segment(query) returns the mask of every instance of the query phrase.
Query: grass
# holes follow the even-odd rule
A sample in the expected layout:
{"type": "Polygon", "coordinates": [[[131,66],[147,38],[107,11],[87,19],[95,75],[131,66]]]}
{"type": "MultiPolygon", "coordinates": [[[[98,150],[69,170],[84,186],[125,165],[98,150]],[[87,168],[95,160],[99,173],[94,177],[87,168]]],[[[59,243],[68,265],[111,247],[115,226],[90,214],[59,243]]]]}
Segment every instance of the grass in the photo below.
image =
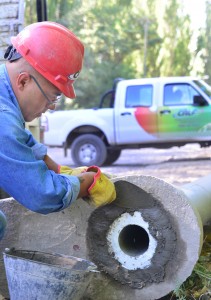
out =
{"type": "Polygon", "coordinates": [[[205,237],[203,245],[201,254],[197,263],[195,266],[191,275],[183,284],[174,290],[172,296],[169,300],[177,299],[178,300],[211,300],[211,226],[204,227],[204,235],[205,237]]]}

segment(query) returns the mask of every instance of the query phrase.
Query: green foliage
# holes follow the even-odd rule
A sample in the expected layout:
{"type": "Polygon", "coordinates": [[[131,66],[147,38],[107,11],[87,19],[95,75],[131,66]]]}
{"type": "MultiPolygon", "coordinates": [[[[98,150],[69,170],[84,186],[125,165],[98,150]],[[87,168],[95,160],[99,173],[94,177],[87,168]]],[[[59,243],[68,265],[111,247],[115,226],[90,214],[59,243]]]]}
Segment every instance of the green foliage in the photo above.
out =
{"type": "Polygon", "coordinates": [[[182,300],[199,299],[200,296],[204,294],[209,293],[211,292],[211,284],[210,286],[211,278],[211,272],[207,270],[206,266],[205,265],[198,262],[195,267],[191,275],[182,285],[175,289],[173,295],[177,298],[175,299],[182,300]]]}
{"type": "MultiPolygon", "coordinates": [[[[200,296],[207,293],[211,293],[211,259],[210,261],[211,255],[211,228],[210,226],[206,228],[209,232],[208,236],[207,234],[208,239],[204,242],[201,255],[191,275],[182,285],[177,287],[174,291],[172,298],[174,299],[173,296],[174,296],[179,300],[189,300],[200,299],[200,296]]],[[[206,232],[205,228],[203,232],[206,232]]]]}
{"type": "Polygon", "coordinates": [[[192,33],[190,29],[190,20],[189,16],[183,15],[182,12],[182,8],[178,1],[179,0],[171,0],[166,7],[165,17],[164,18],[165,22],[164,31],[164,40],[163,47],[164,49],[162,61],[162,70],[161,74],[167,76],[186,76],[190,74],[190,66],[191,56],[190,52],[188,48],[190,41],[192,33]]]}
{"type": "Polygon", "coordinates": [[[113,65],[108,61],[97,62],[94,60],[95,56],[91,49],[86,50],[84,67],[79,79],[74,84],[77,94],[77,98],[75,103],[75,107],[93,107],[98,106],[101,97],[103,93],[107,90],[111,89],[113,85],[113,80],[121,74],[121,77],[128,79],[134,77],[133,69],[128,67],[128,65],[123,63],[121,64],[117,64],[113,65]]]}
{"type": "MultiPolygon", "coordinates": [[[[89,107],[97,106],[100,100],[101,95],[107,90],[112,88],[113,81],[116,77],[131,78],[146,77],[169,76],[178,76],[189,75],[194,67],[195,61],[199,56],[203,62],[203,66],[200,75],[205,67],[208,76],[211,71],[211,61],[209,58],[211,33],[210,32],[210,9],[211,3],[207,1],[208,12],[207,27],[207,32],[201,30],[195,52],[191,52],[190,47],[190,42],[192,34],[190,27],[190,17],[183,13],[182,0],[112,0],[108,1],[100,0],[48,0],[48,20],[61,23],[73,31],[83,42],[85,46],[85,58],[83,71],[75,85],[77,96],[77,100],[63,103],[62,107],[68,108],[89,107]],[[205,48],[209,50],[204,51],[205,48]]],[[[26,0],[26,20],[28,24],[36,21],[36,9],[34,0],[26,0]]]]}
{"type": "Polygon", "coordinates": [[[37,22],[36,7],[36,1],[26,0],[25,11],[25,24],[27,25],[32,23],[37,22]]]}
{"type": "Polygon", "coordinates": [[[159,29],[156,13],[156,1],[152,0],[148,0],[147,3],[147,15],[143,18],[142,19],[142,30],[144,31],[143,35],[144,41],[144,49],[143,49],[141,58],[143,62],[143,69],[141,73],[138,75],[141,77],[159,77],[160,75],[160,65],[158,62],[159,53],[162,46],[163,40],[158,33],[158,27],[159,29]]]}
{"type": "Polygon", "coordinates": [[[206,46],[205,44],[206,53],[204,58],[205,68],[205,74],[208,75],[209,79],[208,78],[208,83],[211,84],[211,55],[210,57],[211,49],[211,2],[209,1],[207,1],[206,4],[207,19],[206,20],[206,31],[205,40],[206,46]]]}

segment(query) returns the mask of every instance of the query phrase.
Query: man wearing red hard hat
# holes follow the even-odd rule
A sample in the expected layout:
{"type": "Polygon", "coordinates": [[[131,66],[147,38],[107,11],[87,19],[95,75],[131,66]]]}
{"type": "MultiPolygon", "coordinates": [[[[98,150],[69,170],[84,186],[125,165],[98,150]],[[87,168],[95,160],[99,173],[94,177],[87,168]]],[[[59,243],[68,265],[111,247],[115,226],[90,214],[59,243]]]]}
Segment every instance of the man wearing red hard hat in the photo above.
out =
{"type": "MultiPolygon", "coordinates": [[[[66,208],[78,198],[85,198],[96,206],[104,205],[113,201],[116,196],[114,184],[96,166],[71,169],[65,166],[60,166],[48,156],[46,146],[36,141],[32,135],[25,127],[25,122],[29,122],[40,116],[49,109],[55,109],[55,106],[62,94],[71,98],[75,98],[73,83],[79,75],[82,68],[84,53],[84,46],[72,32],[60,24],[46,21],[32,24],[23,29],[17,36],[11,38],[12,45],[8,47],[5,56],[7,62],[0,66],[0,124],[1,128],[0,135],[0,160],[1,166],[0,187],[25,207],[35,212],[46,214],[62,210],[66,208]]],[[[0,240],[5,230],[6,220],[4,214],[0,212],[0,240]]]]}

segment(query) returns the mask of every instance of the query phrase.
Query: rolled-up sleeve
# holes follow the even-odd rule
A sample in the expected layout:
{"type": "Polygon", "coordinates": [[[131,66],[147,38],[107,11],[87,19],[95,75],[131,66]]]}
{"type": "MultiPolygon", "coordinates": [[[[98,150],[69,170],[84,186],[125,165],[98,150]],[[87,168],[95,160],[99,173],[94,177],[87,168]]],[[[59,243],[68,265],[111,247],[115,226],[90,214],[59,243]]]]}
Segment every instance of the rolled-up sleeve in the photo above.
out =
{"type": "Polygon", "coordinates": [[[35,144],[31,147],[35,157],[38,160],[43,160],[45,156],[47,153],[47,148],[44,144],[40,143],[37,143],[35,144]]]}
{"type": "Polygon", "coordinates": [[[80,183],[79,178],[75,176],[65,175],[59,175],[61,176],[66,180],[67,188],[67,197],[66,197],[64,205],[62,209],[66,208],[67,207],[74,202],[75,202],[78,196],[80,189],[80,183]]]}
{"type": "Polygon", "coordinates": [[[74,176],[57,174],[53,171],[49,170],[46,164],[41,158],[46,153],[44,148],[42,148],[42,144],[36,142],[31,135],[26,130],[15,112],[9,110],[0,111],[0,126],[5,129],[0,132],[0,137],[1,141],[0,146],[0,163],[1,167],[0,180],[0,187],[2,188],[10,195],[21,204],[32,211],[44,214],[62,210],[72,204],[77,199],[80,188],[80,182],[78,177],[74,176]]]}
{"type": "Polygon", "coordinates": [[[26,132],[28,136],[26,143],[32,150],[34,155],[37,160],[43,160],[45,155],[47,154],[47,146],[41,143],[36,140],[28,129],[25,129],[26,132]]]}

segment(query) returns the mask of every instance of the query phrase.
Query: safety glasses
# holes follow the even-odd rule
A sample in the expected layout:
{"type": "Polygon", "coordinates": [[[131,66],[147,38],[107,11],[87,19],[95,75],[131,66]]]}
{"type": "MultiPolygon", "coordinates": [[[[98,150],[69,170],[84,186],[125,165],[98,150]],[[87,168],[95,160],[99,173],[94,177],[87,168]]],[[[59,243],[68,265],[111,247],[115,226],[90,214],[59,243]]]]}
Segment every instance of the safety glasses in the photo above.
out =
{"type": "Polygon", "coordinates": [[[46,99],[48,103],[48,106],[54,105],[60,101],[62,96],[62,94],[57,95],[54,100],[50,100],[46,94],[43,90],[36,78],[32,75],[30,73],[30,76],[34,81],[41,92],[46,99]]]}

